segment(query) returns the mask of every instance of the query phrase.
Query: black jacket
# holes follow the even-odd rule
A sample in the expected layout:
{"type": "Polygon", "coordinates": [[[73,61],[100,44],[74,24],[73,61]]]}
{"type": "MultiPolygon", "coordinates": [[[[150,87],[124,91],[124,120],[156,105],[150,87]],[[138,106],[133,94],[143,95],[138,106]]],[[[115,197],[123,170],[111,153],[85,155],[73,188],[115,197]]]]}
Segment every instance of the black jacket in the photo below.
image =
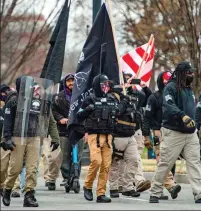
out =
{"type": "Polygon", "coordinates": [[[195,121],[196,119],[197,129],[200,130],[201,128],[200,129],[201,125],[201,95],[200,95],[198,103],[196,108],[195,121]]]}
{"type": "Polygon", "coordinates": [[[100,87],[101,79],[100,75],[99,75],[94,78],[92,88],[93,86],[93,94],[92,94],[85,98],[81,107],[77,114],[77,118],[81,121],[87,120],[85,122],[85,130],[90,134],[113,134],[114,130],[114,125],[109,125],[108,123],[112,120],[110,119],[111,115],[111,111],[115,113],[115,118],[119,115],[120,115],[126,111],[127,105],[129,101],[125,98],[124,100],[123,95],[120,95],[120,99],[116,99],[116,96],[110,93],[109,93],[104,96],[103,92],[101,90],[101,85],[100,87]],[[106,106],[108,108],[104,108],[108,111],[107,112],[109,111],[110,115],[107,114],[107,118],[109,115],[109,120],[101,115],[103,115],[103,110],[96,108],[95,105],[96,102],[100,102],[100,98],[101,99],[105,98],[110,102],[115,105],[114,108],[109,108],[106,106]],[[90,105],[94,106],[94,109],[88,109],[90,105]],[[97,113],[99,113],[100,118],[95,118],[97,113]],[[93,125],[93,121],[94,123],[94,128],[93,125]]]}
{"type": "Polygon", "coordinates": [[[0,108],[0,137],[1,139],[3,126],[4,118],[4,109],[2,108],[0,108]]]}
{"type": "Polygon", "coordinates": [[[60,92],[55,96],[54,97],[52,105],[52,112],[55,119],[56,120],[59,133],[60,136],[67,136],[67,125],[63,125],[59,123],[60,120],[64,118],[66,118],[68,119],[69,110],[70,106],[70,102],[66,99],[65,91],[64,90],[60,92]]]}
{"type": "Polygon", "coordinates": [[[147,104],[145,110],[143,122],[142,132],[144,136],[149,136],[150,134],[150,129],[155,130],[160,130],[162,122],[162,113],[163,95],[164,84],[163,81],[163,75],[165,72],[161,73],[160,73],[157,79],[157,82],[158,90],[150,95],[147,101],[147,104]]]}
{"type": "Polygon", "coordinates": [[[181,91],[178,90],[177,85],[175,80],[173,79],[165,86],[163,94],[163,107],[162,126],[164,127],[172,130],[177,131],[184,133],[190,133],[188,134],[194,133],[196,128],[190,128],[190,129],[185,126],[182,120],[182,118],[186,115],[188,116],[195,121],[195,107],[196,109],[195,101],[195,97],[192,89],[189,87],[182,88],[181,91]]]}

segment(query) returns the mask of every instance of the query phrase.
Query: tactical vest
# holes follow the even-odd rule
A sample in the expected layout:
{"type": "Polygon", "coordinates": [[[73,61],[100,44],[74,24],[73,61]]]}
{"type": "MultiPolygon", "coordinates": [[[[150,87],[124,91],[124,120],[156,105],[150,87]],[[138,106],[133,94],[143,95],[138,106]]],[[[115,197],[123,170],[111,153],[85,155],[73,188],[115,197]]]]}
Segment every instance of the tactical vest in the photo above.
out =
{"type": "Polygon", "coordinates": [[[91,113],[87,119],[85,123],[85,126],[89,134],[95,133],[104,134],[111,134],[113,133],[116,122],[116,115],[117,105],[118,105],[114,97],[110,95],[106,98],[99,98],[93,97],[94,110],[91,113]]]}

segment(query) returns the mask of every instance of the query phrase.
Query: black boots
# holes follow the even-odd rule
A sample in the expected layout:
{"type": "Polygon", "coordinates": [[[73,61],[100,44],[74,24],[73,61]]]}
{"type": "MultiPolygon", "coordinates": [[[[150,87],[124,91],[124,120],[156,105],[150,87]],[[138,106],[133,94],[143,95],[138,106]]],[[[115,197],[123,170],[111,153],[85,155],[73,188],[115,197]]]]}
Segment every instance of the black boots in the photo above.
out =
{"type": "Polygon", "coordinates": [[[169,192],[171,195],[172,199],[176,199],[178,196],[178,194],[181,190],[181,186],[179,185],[177,185],[173,187],[169,190],[169,192]]]}
{"type": "Polygon", "coordinates": [[[11,197],[14,198],[19,198],[20,197],[20,193],[18,191],[14,191],[11,193],[11,197]]]}
{"type": "Polygon", "coordinates": [[[119,191],[117,190],[110,190],[110,197],[113,198],[119,198],[119,191]]]}
{"type": "Polygon", "coordinates": [[[150,196],[149,204],[150,203],[159,203],[159,198],[155,196],[150,196]]]}
{"type": "Polygon", "coordinates": [[[11,197],[11,191],[13,190],[9,189],[11,190],[5,189],[3,194],[3,198],[2,201],[5,206],[9,206],[10,205],[11,197]]]}
{"type": "Polygon", "coordinates": [[[93,201],[93,194],[92,189],[88,189],[84,187],[83,188],[84,192],[84,196],[86,200],[91,201],[93,201]]]}
{"type": "Polygon", "coordinates": [[[24,202],[23,206],[26,207],[38,207],[39,206],[36,199],[34,195],[34,190],[30,190],[32,191],[27,192],[24,197],[24,202]]]}
{"type": "Polygon", "coordinates": [[[201,198],[196,200],[195,199],[195,203],[201,203],[201,198]]]}
{"type": "Polygon", "coordinates": [[[48,190],[52,190],[51,191],[56,189],[56,185],[55,182],[47,182],[47,184],[46,184],[48,188],[48,190]]]}
{"type": "Polygon", "coordinates": [[[122,195],[126,196],[135,197],[139,197],[140,195],[140,193],[135,191],[134,188],[133,190],[122,192],[122,195]]]}
{"type": "Polygon", "coordinates": [[[104,195],[100,195],[102,196],[98,196],[96,202],[99,203],[110,203],[111,201],[112,200],[108,197],[104,195]]]}

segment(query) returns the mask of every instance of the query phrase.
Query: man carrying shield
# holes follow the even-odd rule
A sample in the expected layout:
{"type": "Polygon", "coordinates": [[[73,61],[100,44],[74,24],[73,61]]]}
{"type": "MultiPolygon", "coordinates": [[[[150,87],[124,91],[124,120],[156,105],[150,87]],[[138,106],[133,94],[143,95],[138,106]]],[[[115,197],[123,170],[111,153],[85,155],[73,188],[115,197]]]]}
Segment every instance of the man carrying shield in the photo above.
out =
{"type": "Polygon", "coordinates": [[[53,85],[53,82],[49,80],[38,78],[33,78],[29,76],[24,76],[16,79],[16,84],[17,96],[11,100],[7,102],[5,110],[4,124],[3,139],[3,150],[11,150],[10,160],[8,174],[7,178],[5,182],[5,188],[2,201],[5,206],[9,206],[11,193],[13,187],[16,179],[21,171],[23,164],[23,160],[25,160],[26,166],[26,183],[24,201],[24,207],[38,207],[37,201],[34,195],[35,193],[34,189],[36,185],[36,174],[38,162],[40,145],[40,136],[47,132],[47,128],[44,128],[50,123],[47,123],[50,108],[50,104],[51,100],[50,98],[53,85]],[[38,87],[36,90],[36,84],[40,86],[40,92],[38,92],[38,87]]]}

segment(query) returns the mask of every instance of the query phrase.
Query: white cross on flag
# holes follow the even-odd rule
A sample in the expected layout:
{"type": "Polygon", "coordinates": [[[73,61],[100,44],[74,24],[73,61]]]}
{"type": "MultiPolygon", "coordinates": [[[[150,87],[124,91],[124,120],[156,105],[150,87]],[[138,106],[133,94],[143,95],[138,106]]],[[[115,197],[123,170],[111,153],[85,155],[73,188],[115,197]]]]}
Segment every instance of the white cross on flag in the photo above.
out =
{"type": "Polygon", "coordinates": [[[140,80],[148,86],[149,86],[150,80],[152,75],[152,71],[154,58],[154,42],[153,40],[150,44],[148,43],[145,44],[137,48],[121,57],[121,68],[124,73],[130,73],[134,76],[136,76],[137,73],[138,75],[136,78],[142,79],[140,80]],[[139,73],[138,72],[140,66],[143,59],[144,54],[145,52],[144,62],[142,63],[142,67],[139,73]],[[147,45],[149,45],[147,52],[146,54],[147,45]]]}

